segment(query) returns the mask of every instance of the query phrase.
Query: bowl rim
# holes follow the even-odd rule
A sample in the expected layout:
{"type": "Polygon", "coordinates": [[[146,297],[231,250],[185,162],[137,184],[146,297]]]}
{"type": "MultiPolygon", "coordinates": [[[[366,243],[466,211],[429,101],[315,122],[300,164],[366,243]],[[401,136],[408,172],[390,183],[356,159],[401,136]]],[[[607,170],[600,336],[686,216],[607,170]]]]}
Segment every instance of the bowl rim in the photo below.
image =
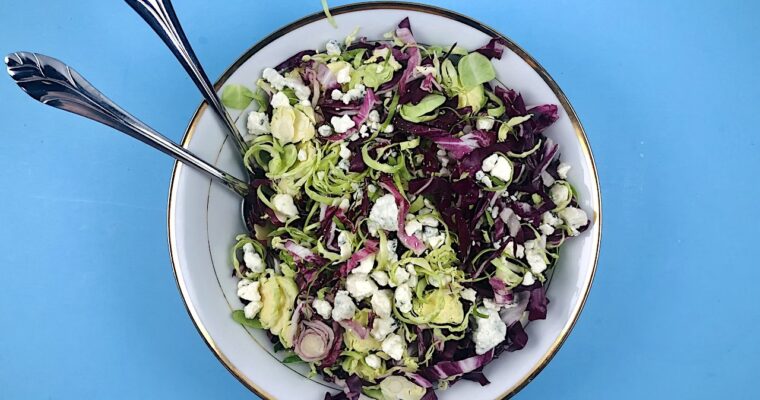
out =
{"type": "MultiPolygon", "coordinates": [[[[562,329],[559,335],[529,372],[510,388],[497,397],[505,400],[515,395],[536,377],[546,366],[562,346],[577,322],[588,298],[597,268],[601,244],[602,224],[602,211],[601,190],[595,160],[585,131],[574,109],[560,87],[542,66],[523,49],[506,36],[487,25],[467,16],[445,8],[412,2],[400,2],[378,1],[353,3],[329,9],[332,15],[338,15],[350,12],[383,9],[408,10],[442,16],[467,25],[491,36],[504,39],[507,47],[516,54],[533,69],[550,88],[566,111],[585,156],[589,160],[596,190],[596,204],[592,220],[597,226],[597,236],[592,238],[596,246],[591,272],[583,286],[582,296],[571,312],[571,317],[562,329]]],[[[269,400],[274,398],[240,371],[235,366],[218,347],[199,317],[186,288],[182,271],[179,267],[178,250],[174,228],[176,203],[178,188],[178,177],[182,164],[177,160],[173,167],[169,188],[167,215],[169,252],[176,284],[192,322],[208,347],[215,356],[236,379],[259,397],[269,400]]],[[[214,84],[215,90],[219,91],[222,86],[237,69],[260,50],[285,34],[309,24],[327,18],[323,12],[316,12],[288,24],[268,35],[247,50],[228,67],[214,84]]],[[[204,100],[193,114],[180,143],[182,147],[187,148],[196,130],[195,128],[199,118],[206,110],[207,104],[204,100]]]]}

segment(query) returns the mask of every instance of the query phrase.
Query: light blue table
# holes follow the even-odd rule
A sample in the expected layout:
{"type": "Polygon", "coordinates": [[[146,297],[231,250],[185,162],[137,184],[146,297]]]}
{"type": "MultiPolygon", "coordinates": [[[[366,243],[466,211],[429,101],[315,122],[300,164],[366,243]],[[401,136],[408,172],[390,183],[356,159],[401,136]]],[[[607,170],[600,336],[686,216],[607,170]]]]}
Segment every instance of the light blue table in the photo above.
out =
{"type": "MultiPolygon", "coordinates": [[[[539,60],[561,85],[584,122],[597,160],[603,191],[605,222],[601,261],[589,302],[573,334],[551,364],[517,399],[757,399],[760,373],[760,312],[758,306],[760,216],[758,108],[760,104],[760,5],[749,1],[522,1],[445,1],[431,2],[473,16],[508,35],[539,60]]],[[[215,359],[191,324],[174,283],[166,243],[166,197],[172,162],[166,157],[100,125],[36,104],[0,75],[0,184],[0,399],[241,399],[253,397],[215,359]]],[[[114,100],[177,141],[201,97],[160,41],[122,1],[18,1],[2,0],[0,4],[0,52],[31,50],[56,56],[75,66],[114,100]]],[[[176,1],[176,10],[210,76],[216,76],[252,43],[277,28],[319,8],[319,1],[176,1]]]]}

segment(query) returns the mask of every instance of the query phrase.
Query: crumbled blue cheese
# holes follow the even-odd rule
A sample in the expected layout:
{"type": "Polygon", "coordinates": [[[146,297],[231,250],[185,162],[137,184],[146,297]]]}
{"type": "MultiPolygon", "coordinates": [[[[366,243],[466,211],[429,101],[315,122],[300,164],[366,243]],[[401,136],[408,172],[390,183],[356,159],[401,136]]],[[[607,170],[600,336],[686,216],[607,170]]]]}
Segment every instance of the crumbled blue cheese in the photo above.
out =
{"type": "Polygon", "coordinates": [[[340,251],[340,255],[341,259],[347,259],[351,256],[352,252],[352,236],[353,236],[350,232],[346,231],[340,231],[340,232],[337,238],[337,243],[340,251]]]}
{"type": "Polygon", "coordinates": [[[339,42],[336,40],[331,40],[326,43],[326,53],[331,56],[337,56],[341,54],[341,50],[339,42]]]}
{"type": "Polygon", "coordinates": [[[298,153],[297,154],[297,159],[300,161],[306,161],[308,157],[308,155],[305,149],[299,149],[298,153]]]}
{"type": "Polygon", "coordinates": [[[356,307],[348,292],[343,290],[341,290],[336,293],[332,314],[332,319],[337,321],[344,320],[349,320],[353,318],[356,311],[356,307]]]}
{"type": "Polygon", "coordinates": [[[551,211],[547,211],[542,214],[542,223],[550,225],[554,227],[560,226],[562,223],[562,219],[557,217],[551,211]]]}
{"type": "Polygon", "coordinates": [[[330,318],[333,309],[331,304],[327,301],[322,299],[314,299],[312,305],[315,310],[322,318],[326,320],[330,318]]]}
{"type": "Polygon", "coordinates": [[[476,123],[476,129],[481,130],[491,130],[493,127],[495,123],[495,119],[493,117],[489,116],[482,116],[477,118],[476,123]]]}
{"type": "Polygon", "coordinates": [[[271,106],[274,108],[290,107],[290,102],[286,94],[282,92],[277,92],[277,93],[273,95],[270,101],[271,106]]]}
{"type": "Polygon", "coordinates": [[[545,243],[545,236],[540,239],[535,239],[526,241],[524,246],[525,250],[525,258],[531,268],[531,271],[536,274],[542,273],[547,267],[547,262],[544,249],[545,243]]]}
{"type": "Polygon", "coordinates": [[[463,299],[474,303],[476,300],[476,294],[477,294],[475,290],[470,288],[466,288],[461,291],[461,298],[463,299]]]}
{"type": "Polygon", "coordinates": [[[331,98],[334,100],[341,100],[344,104],[348,104],[353,101],[363,98],[366,92],[366,87],[362,84],[357,84],[351,89],[344,93],[337,89],[334,89],[331,93],[331,98]]]}
{"type": "Polygon", "coordinates": [[[377,355],[373,354],[370,354],[366,356],[364,360],[367,365],[371,368],[376,369],[380,368],[382,360],[377,355]]]}
{"type": "Polygon", "coordinates": [[[351,77],[350,75],[351,71],[351,67],[348,63],[344,67],[337,71],[336,76],[337,82],[341,84],[350,82],[351,81],[351,77]]]}
{"type": "Polygon", "coordinates": [[[588,217],[585,211],[579,208],[573,207],[568,207],[558,212],[559,216],[565,221],[565,225],[570,229],[571,236],[577,236],[579,233],[578,229],[588,223],[588,217]]]}
{"type": "Polygon", "coordinates": [[[352,297],[358,301],[360,301],[370,296],[377,291],[377,287],[373,280],[371,280],[367,274],[349,274],[346,280],[346,286],[347,290],[352,297]]]}
{"type": "Polygon", "coordinates": [[[411,303],[412,295],[411,290],[409,286],[405,285],[400,285],[395,289],[395,293],[394,295],[396,308],[402,313],[407,313],[411,311],[412,307],[412,301],[411,303]]]}
{"type": "Polygon", "coordinates": [[[499,156],[493,168],[490,172],[492,176],[497,178],[504,182],[508,182],[512,180],[513,168],[511,163],[506,157],[499,156]]]}
{"type": "Polygon", "coordinates": [[[422,223],[417,220],[411,220],[406,222],[405,227],[405,233],[410,236],[412,236],[419,232],[423,229],[423,227],[422,223]]]}
{"type": "Polygon", "coordinates": [[[269,82],[272,87],[279,91],[286,87],[290,87],[294,92],[296,96],[299,100],[308,100],[310,96],[311,92],[310,88],[303,83],[300,78],[284,77],[272,68],[265,68],[262,75],[265,80],[269,82]]]}
{"type": "Polygon", "coordinates": [[[333,130],[332,129],[329,125],[325,124],[326,125],[321,125],[317,130],[320,136],[325,137],[331,136],[333,134],[333,130]]]}
{"type": "Polygon", "coordinates": [[[371,273],[371,276],[379,286],[388,286],[389,282],[389,278],[388,274],[384,271],[375,271],[371,273]]]}
{"type": "Polygon", "coordinates": [[[439,220],[434,217],[433,215],[427,214],[417,218],[417,219],[423,226],[430,227],[438,227],[439,225],[439,220]]]}
{"type": "Polygon", "coordinates": [[[269,133],[270,131],[269,119],[267,114],[263,112],[251,111],[248,115],[246,125],[248,133],[253,137],[269,133]]]}
{"type": "Polygon", "coordinates": [[[256,253],[252,244],[247,242],[243,247],[244,254],[243,255],[244,262],[247,268],[251,270],[254,273],[260,273],[264,271],[264,263],[260,255],[256,253]]]}
{"type": "Polygon", "coordinates": [[[408,280],[410,276],[409,272],[405,269],[399,265],[396,269],[392,279],[390,283],[391,287],[394,287],[404,285],[408,280]]]}
{"type": "Polygon", "coordinates": [[[440,232],[438,228],[428,226],[424,228],[422,235],[422,239],[425,244],[431,248],[435,249],[439,247],[445,243],[446,237],[444,232],[440,232]]]}
{"type": "Polygon", "coordinates": [[[398,231],[398,221],[399,209],[392,194],[386,194],[377,199],[370,212],[369,218],[369,222],[375,224],[376,227],[389,231],[398,231]]]}
{"type": "Polygon", "coordinates": [[[535,279],[533,274],[529,271],[527,271],[523,277],[522,284],[522,285],[526,286],[530,286],[534,284],[535,283],[535,279]]]}
{"type": "Polygon", "coordinates": [[[262,306],[261,296],[259,292],[259,287],[260,283],[257,281],[252,281],[247,279],[243,279],[238,282],[237,296],[243,299],[249,301],[249,303],[245,305],[243,310],[246,318],[251,319],[255,318],[262,306]]]}
{"type": "Polygon", "coordinates": [[[572,195],[569,189],[565,184],[558,183],[553,185],[550,189],[549,194],[552,201],[554,203],[557,205],[566,204],[570,199],[572,195]]]}
{"type": "Polygon", "coordinates": [[[481,166],[481,170],[484,172],[488,172],[492,171],[496,164],[498,160],[499,156],[497,153],[494,153],[484,159],[481,166]]]}
{"type": "Polygon", "coordinates": [[[350,273],[363,274],[369,274],[372,270],[374,265],[375,259],[375,254],[370,254],[361,261],[359,262],[358,266],[353,269],[350,273]]]}
{"type": "Polygon", "coordinates": [[[557,169],[557,173],[561,179],[566,179],[571,167],[570,165],[563,162],[562,162],[558,165],[557,169]]]}
{"type": "Polygon", "coordinates": [[[351,155],[351,152],[345,144],[343,142],[340,147],[339,156],[343,159],[349,159],[351,155]]]}
{"type": "Polygon", "coordinates": [[[405,345],[402,337],[396,334],[389,334],[386,338],[382,343],[381,347],[383,352],[393,359],[399,361],[403,356],[405,345]]]}
{"type": "Polygon", "coordinates": [[[473,341],[476,347],[476,354],[481,355],[487,352],[505,340],[507,327],[500,317],[498,311],[481,306],[478,310],[480,314],[487,315],[487,318],[476,318],[476,327],[473,333],[473,341]]]}
{"type": "Polygon", "coordinates": [[[355,126],[355,122],[351,118],[351,117],[347,115],[340,116],[342,117],[333,116],[330,121],[334,131],[337,133],[344,133],[355,126]]]}
{"type": "Polygon", "coordinates": [[[292,195],[286,194],[275,194],[272,199],[272,204],[275,212],[285,217],[285,219],[293,218],[298,216],[298,211],[294,203],[292,195]]]}
{"type": "Polygon", "coordinates": [[[376,318],[374,319],[372,328],[370,332],[371,336],[377,340],[380,341],[384,340],[386,337],[396,329],[396,321],[391,317],[386,318],[376,318]]]}
{"type": "Polygon", "coordinates": [[[373,310],[375,314],[382,318],[387,318],[391,316],[392,308],[393,291],[385,289],[383,290],[379,290],[372,294],[371,301],[371,305],[373,310]]]}

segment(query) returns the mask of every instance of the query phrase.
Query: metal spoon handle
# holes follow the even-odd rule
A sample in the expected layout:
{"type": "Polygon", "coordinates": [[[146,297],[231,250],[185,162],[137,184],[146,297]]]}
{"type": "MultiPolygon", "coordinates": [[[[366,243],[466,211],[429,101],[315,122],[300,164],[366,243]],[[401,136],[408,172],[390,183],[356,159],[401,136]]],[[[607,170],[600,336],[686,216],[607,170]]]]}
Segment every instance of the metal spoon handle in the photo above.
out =
{"type": "Polygon", "coordinates": [[[99,122],[118,130],[152,147],[221,181],[242,197],[248,193],[248,184],[204,161],[188,150],[181,147],[143,123],[128,113],[102,94],[78,73],[59,60],[40,54],[28,52],[17,52],[6,56],[5,61],[9,74],[20,87],[33,98],[44,104],[80,115],[99,122]]]}
{"type": "Polygon", "coordinates": [[[232,119],[223,106],[209,79],[204,71],[184,33],[170,0],[126,0],[126,3],[132,7],[158,35],[169,48],[200,90],[207,102],[224,123],[242,155],[248,147],[242,136],[236,127],[232,119]]]}

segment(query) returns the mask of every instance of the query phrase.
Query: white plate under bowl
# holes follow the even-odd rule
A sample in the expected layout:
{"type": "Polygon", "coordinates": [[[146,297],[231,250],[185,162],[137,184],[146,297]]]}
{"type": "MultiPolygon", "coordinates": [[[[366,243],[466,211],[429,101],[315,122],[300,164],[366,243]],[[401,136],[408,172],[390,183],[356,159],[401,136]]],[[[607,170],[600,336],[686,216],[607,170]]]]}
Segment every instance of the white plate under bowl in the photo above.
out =
{"type": "MultiPolygon", "coordinates": [[[[193,322],[215,355],[241,382],[264,399],[321,399],[331,385],[321,381],[306,379],[303,369],[281,364],[262,331],[247,330],[230,318],[231,311],[243,307],[235,294],[236,281],[231,272],[230,251],[235,235],[245,231],[240,219],[240,199],[229,190],[190,168],[176,163],[170,188],[168,226],[171,257],[179,288],[193,322]]],[[[525,385],[547,364],[569,334],[587,298],[597,263],[601,230],[601,212],[600,193],[595,165],[585,134],[575,113],[560,89],[540,65],[515,44],[510,41],[502,60],[495,60],[497,79],[509,87],[520,91],[528,105],[550,103],[559,105],[560,119],[544,133],[559,144],[563,160],[572,165],[569,180],[577,190],[581,204],[591,217],[591,227],[579,237],[565,244],[548,292],[550,302],[547,319],[528,324],[529,342],[523,350],[505,354],[487,366],[485,371],[492,383],[484,387],[465,380],[438,394],[441,399],[491,399],[509,397],[525,385]]],[[[227,70],[217,84],[217,90],[226,83],[237,83],[252,86],[264,68],[276,64],[300,50],[321,48],[330,39],[346,37],[357,25],[361,27],[360,35],[377,40],[405,17],[409,17],[417,41],[430,44],[457,44],[469,49],[478,48],[499,33],[465,16],[437,8],[407,3],[362,3],[333,9],[339,28],[333,29],[321,13],[306,17],[275,32],[250,49],[227,70]]],[[[210,162],[238,176],[244,176],[233,145],[226,138],[223,127],[205,105],[201,105],[192,120],[183,140],[183,145],[210,162]]]]}

